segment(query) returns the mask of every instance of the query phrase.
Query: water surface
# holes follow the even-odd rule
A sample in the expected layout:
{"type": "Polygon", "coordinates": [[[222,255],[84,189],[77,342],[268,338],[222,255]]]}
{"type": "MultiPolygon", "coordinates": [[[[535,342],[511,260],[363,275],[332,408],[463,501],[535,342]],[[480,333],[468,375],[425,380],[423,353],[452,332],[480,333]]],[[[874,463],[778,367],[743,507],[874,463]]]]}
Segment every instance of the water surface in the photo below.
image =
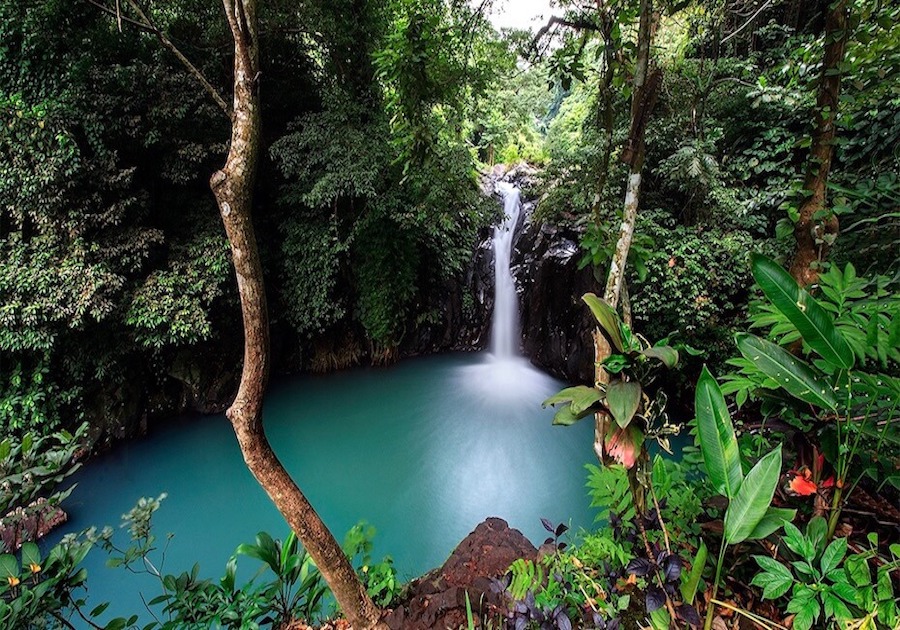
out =
{"type": "MultiPolygon", "coordinates": [[[[584,464],[593,460],[589,422],[566,428],[551,426],[552,410],[541,410],[540,402],[563,385],[517,358],[494,360],[487,354],[456,354],[408,360],[390,368],[358,369],[321,377],[305,376],[274,382],[267,396],[264,413],[266,429],[278,455],[338,539],[361,518],[377,527],[375,556],[392,555],[402,578],[411,578],[441,564],[462,538],[487,516],[502,517],[539,545],[545,536],[539,518],[571,522],[574,527],[589,526],[593,515],[586,497],[584,464]]],[[[78,531],[90,525],[115,525],[140,496],[169,495],[153,521],[160,540],[172,531],[164,569],[175,574],[199,562],[202,576],[218,578],[238,543],[253,541],[256,532],[263,529],[278,537],[288,533],[283,520],[245,467],[229,423],[221,416],[184,417],[160,427],[147,439],[125,444],[89,464],[77,477],[79,485],[65,505],[71,517],[66,531],[78,531]]],[[[90,604],[112,601],[108,616],[141,612],[141,591],[149,599],[160,593],[149,578],[105,567],[105,553],[95,549],[87,559],[90,604]]],[[[248,576],[258,565],[253,559],[240,558],[248,576]]]]}

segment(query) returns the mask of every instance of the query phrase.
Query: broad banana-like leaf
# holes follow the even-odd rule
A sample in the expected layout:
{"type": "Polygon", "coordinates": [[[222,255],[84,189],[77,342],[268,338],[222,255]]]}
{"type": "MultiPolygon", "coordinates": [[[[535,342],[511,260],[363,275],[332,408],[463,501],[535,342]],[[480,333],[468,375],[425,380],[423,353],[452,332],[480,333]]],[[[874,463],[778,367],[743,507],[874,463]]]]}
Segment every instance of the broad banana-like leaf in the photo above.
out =
{"type": "Polygon", "coordinates": [[[620,319],[617,313],[608,303],[597,296],[593,293],[586,293],[581,299],[587,304],[601,328],[603,329],[616,349],[620,352],[625,352],[625,346],[620,325],[620,319]]]}
{"type": "Polygon", "coordinates": [[[571,406],[564,406],[557,411],[552,421],[552,425],[569,426],[581,419],[591,414],[591,411],[587,410],[577,414],[573,412],[571,406]]]}
{"type": "Polygon", "coordinates": [[[679,363],[679,355],[677,350],[669,346],[655,346],[641,351],[641,354],[649,358],[654,358],[659,360],[668,368],[673,368],[679,363]]]}
{"type": "Polygon", "coordinates": [[[621,428],[627,427],[639,408],[642,390],[640,384],[634,381],[626,381],[618,379],[609,383],[606,389],[606,404],[617,423],[621,428]]]}
{"type": "Polygon", "coordinates": [[[743,481],[743,471],[741,466],[739,450],[732,422],[723,396],[716,380],[704,365],[703,370],[697,384],[695,396],[695,407],[701,451],[707,471],[714,486],[719,493],[731,499],[735,497],[743,481]]]}
{"type": "Polygon", "coordinates": [[[724,535],[726,543],[733,545],[746,540],[756,529],[767,513],[780,477],[782,460],[781,444],[777,448],[765,456],[755,465],[747,475],[734,498],[729,502],[724,521],[724,535]]]}
{"type": "Polygon", "coordinates": [[[796,510],[792,509],[778,508],[770,507],[761,520],[747,538],[747,540],[756,540],[765,538],[782,528],[787,523],[792,522],[796,515],[796,510]]]}
{"type": "Polygon", "coordinates": [[[795,326],[805,342],[827,362],[841,369],[851,369],[854,363],[854,354],[849,344],[840,332],[835,328],[832,316],[814,299],[779,265],[770,259],[759,254],[752,254],[752,274],[766,296],[773,304],[795,326]]]}
{"type": "Polygon", "coordinates": [[[543,401],[542,406],[555,405],[561,403],[570,403],[571,409],[574,414],[579,414],[589,408],[595,403],[599,401],[601,397],[600,391],[593,387],[581,385],[567,388],[552,396],[543,401]]]}
{"type": "Polygon", "coordinates": [[[835,410],[838,404],[832,388],[825,378],[818,374],[806,363],[774,343],[748,333],[738,333],[736,337],[737,346],[744,357],[754,363],[761,371],[774,380],[786,391],[793,396],[815,406],[835,410]]]}
{"type": "Polygon", "coordinates": [[[693,560],[690,575],[682,574],[683,580],[680,588],[682,596],[682,601],[686,604],[692,604],[704,569],[706,565],[708,556],[708,550],[704,542],[701,539],[699,548],[693,560]]]}

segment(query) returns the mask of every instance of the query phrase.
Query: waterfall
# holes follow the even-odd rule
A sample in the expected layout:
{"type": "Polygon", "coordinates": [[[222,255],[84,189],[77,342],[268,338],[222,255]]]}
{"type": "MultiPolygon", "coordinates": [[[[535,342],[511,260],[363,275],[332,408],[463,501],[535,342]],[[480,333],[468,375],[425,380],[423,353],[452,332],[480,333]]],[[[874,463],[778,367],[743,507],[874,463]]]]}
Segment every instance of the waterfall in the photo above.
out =
{"type": "Polygon", "coordinates": [[[495,284],[494,306],[492,318],[490,350],[478,364],[465,366],[460,372],[461,384],[470,394],[477,396],[487,405],[492,406],[495,410],[491,415],[498,422],[519,410],[530,407],[533,403],[527,402],[529,392],[540,391],[550,394],[559,389],[559,384],[546,374],[535,368],[520,352],[521,337],[518,299],[515,282],[510,267],[515,229],[521,214],[520,190],[511,183],[496,182],[496,191],[502,195],[504,216],[499,225],[495,227],[493,237],[495,284]]]}
{"type": "Polygon", "coordinates": [[[515,228],[519,217],[521,206],[519,189],[510,183],[498,182],[495,188],[503,195],[504,216],[501,222],[494,229],[493,241],[494,251],[495,295],[492,326],[491,351],[495,359],[509,359],[519,355],[519,321],[518,302],[515,283],[510,267],[515,228]]]}

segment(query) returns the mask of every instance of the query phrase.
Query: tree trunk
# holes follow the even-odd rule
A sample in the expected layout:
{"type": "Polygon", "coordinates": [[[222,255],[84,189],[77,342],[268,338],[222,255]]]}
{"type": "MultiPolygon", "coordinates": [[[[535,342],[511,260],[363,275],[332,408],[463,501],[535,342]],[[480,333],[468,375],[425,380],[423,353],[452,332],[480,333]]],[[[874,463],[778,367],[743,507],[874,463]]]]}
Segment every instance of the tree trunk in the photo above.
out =
{"type": "MultiPolygon", "coordinates": [[[[600,32],[603,40],[604,54],[604,68],[598,88],[598,97],[600,101],[597,112],[596,124],[604,130],[604,149],[597,173],[596,193],[593,201],[592,218],[598,228],[601,222],[601,206],[602,196],[609,176],[609,166],[613,148],[614,122],[614,116],[612,82],[615,69],[615,53],[612,33],[617,17],[613,9],[607,7],[603,0],[597,0],[597,10],[600,22],[600,32]]],[[[597,269],[593,271],[598,282],[602,282],[597,269]]]]}
{"type": "Polygon", "coordinates": [[[630,134],[621,158],[629,167],[629,175],[627,180],[622,222],[616,247],[611,263],[603,298],[615,308],[619,301],[628,254],[631,246],[639,202],[640,189],[645,152],[645,134],[646,126],[655,103],[661,76],[659,71],[649,72],[650,51],[655,19],[651,0],[641,0],[641,10],[638,37],[637,56],[633,81],[630,134]]]}
{"type": "Polygon", "coordinates": [[[247,466],[279,510],[315,562],[347,618],[359,630],[380,626],[380,611],[375,607],[340,546],[276,456],[265,435],[262,423],[262,406],[269,370],[269,330],[263,274],[251,218],[254,182],[261,141],[260,132],[261,119],[258,87],[259,71],[257,31],[256,0],[222,0],[235,44],[234,73],[234,95],[231,144],[225,165],[211,176],[210,185],[218,205],[230,244],[240,298],[245,336],[243,365],[238,394],[226,413],[233,427],[247,466]]]}
{"type": "MultiPolygon", "coordinates": [[[[625,267],[633,236],[639,202],[640,183],[645,151],[645,132],[647,121],[655,103],[657,91],[661,76],[658,72],[649,73],[650,50],[655,21],[653,13],[652,0],[642,0],[638,36],[637,56],[633,81],[630,134],[622,158],[629,166],[629,176],[627,181],[623,215],[619,236],[607,278],[604,299],[616,310],[623,291],[625,267]]],[[[594,331],[595,366],[595,379],[600,386],[609,383],[609,376],[601,364],[611,353],[610,346],[598,329],[594,331]]],[[[604,410],[595,414],[595,437],[594,450],[603,463],[604,443],[610,419],[604,410]]]]}
{"type": "Polygon", "coordinates": [[[826,15],[824,58],[817,99],[816,123],[804,185],[805,197],[799,209],[799,217],[794,230],[796,247],[790,270],[791,274],[802,287],[817,282],[819,273],[818,263],[825,258],[831,245],[838,234],[839,225],[837,216],[830,212],[824,217],[827,181],[833,156],[833,143],[835,136],[835,120],[838,107],[842,74],[841,69],[849,30],[847,22],[847,0],[838,0],[826,15]]]}

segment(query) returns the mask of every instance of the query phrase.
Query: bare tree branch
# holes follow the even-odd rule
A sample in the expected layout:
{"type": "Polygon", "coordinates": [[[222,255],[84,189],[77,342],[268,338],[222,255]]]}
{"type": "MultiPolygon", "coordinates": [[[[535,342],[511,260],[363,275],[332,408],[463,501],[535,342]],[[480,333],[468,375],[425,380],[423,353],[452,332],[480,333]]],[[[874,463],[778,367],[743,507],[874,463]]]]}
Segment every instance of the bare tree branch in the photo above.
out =
{"type": "Polygon", "coordinates": [[[575,30],[582,31],[586,30],[593,31],[600,31],[600,28],[593,22],[583,19],[570,19],[557,16],[551,16],[547,23],[540,28],[532,40],[530,47],[531,51],[536,51],[538,43],[543,39],[554,26],[564,26],[575,30]]]}
{"type": "Polygon", "coordinates": [[[755,21],[756,18],[767,8],[772,4],[772,0],[767,0],[754,14],[739,27],[737,29],[721,40],[720,45],[723,44],[743,31],[748,26],[755,21]]]}
{"type": "Polygon", "coordinates": [[[143,31],[154,35],[164,47],[168,49],[200,84],[227,116],[231,119],[232,109],[202,73],[175,45],[162,30],[156,27],[135,0],[126,0],[129,5],[141,19],[137,20],[126,16],[120,11],[119,0],[116,0],[116,9],[109,7],[96,0],[86,0],[89,4],[115,17],[120,30],[123,22],[127,23],[143,31]]]}
{"type": "Polygon", "coordinates": [[[90,4],[102,11],[116,18],[119,24],[119,28],[121,31],[121,23],[127,23],[142,31],[155,35],[155,32],[153,28],[136,20],[131,19],[127,16],[119,14],[116,10],[108,7],[96,0],[85,0],[90,4]]]}

